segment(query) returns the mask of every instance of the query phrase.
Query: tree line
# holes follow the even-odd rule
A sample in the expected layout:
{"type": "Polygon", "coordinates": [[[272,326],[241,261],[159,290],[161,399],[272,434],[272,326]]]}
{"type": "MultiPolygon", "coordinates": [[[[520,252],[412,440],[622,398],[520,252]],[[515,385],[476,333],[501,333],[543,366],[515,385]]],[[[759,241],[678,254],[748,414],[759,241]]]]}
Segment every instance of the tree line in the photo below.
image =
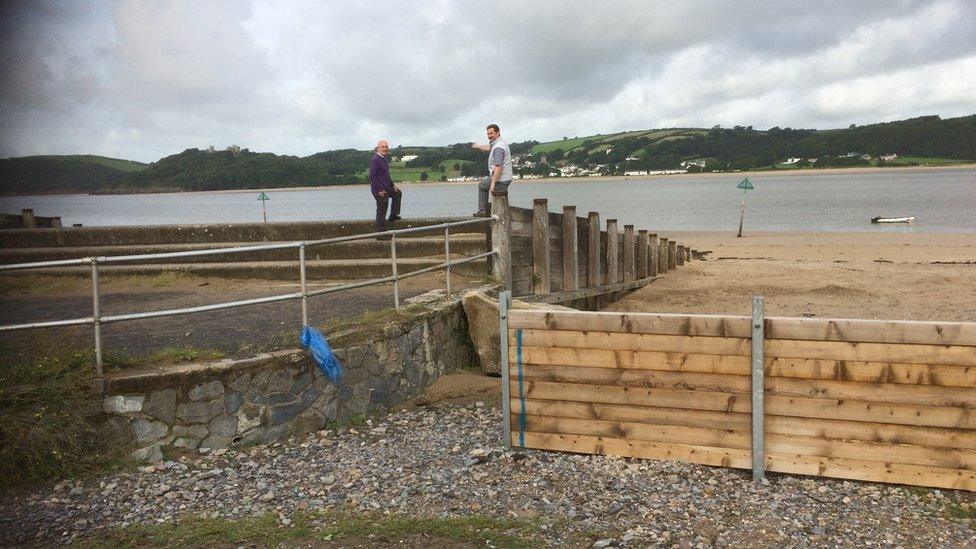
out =
{"type": "MultiPolygon", "coordinates": [[[[608,141],[590,140],[568,150],[557,149],[546,153],[532,152],[538,141],[512,142],[511,152],[522,160],[519,172],[546,175],[555,167],[572,164],[584,167],[606,166],[608,174],[630,169],[670,170],[691,159],[707,159],[706,165],[691,167],[708,171],[739,170],[770,166],[791,157],[820,159],[818,166],[866,165],[866,161],[846,154],[853,152],[874,157],[884,154],[976,160],[976,115],[948,119],[932,116],[832,130],[778,128],[759,130],[748,127],[674,130],[669,139],[630,134],[608,141]]],[[[148,190],[180,190],[184,191],[317,186],[366,182],[368,161],[374,152],[351,149],[330,150],[303,157],[254,152],[247,150],[210,152],[192,148],[154,162],[141,171],[127,172],[69,157],[25,157],[0,160],[0,194],[28,194],[58,192],[144,192],[148,190]]],[[[469,142],[437,147],[398,147],[391,150],[391,156],[417,155],[405,167],[441,173],[444,164],[463,175],[478,176],[486,174],[485,153],[472,149],[469,142]]]]}

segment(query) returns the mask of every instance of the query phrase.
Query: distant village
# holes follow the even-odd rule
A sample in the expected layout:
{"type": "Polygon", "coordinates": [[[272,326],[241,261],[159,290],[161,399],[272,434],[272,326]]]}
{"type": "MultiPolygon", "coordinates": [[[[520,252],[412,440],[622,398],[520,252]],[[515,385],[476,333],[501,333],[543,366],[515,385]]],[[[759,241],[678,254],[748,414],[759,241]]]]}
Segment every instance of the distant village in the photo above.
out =
{"type": "MultiPolygon", "coordinates": [[[[513,167],[516,179],[537,179],[563,177],[645,176],[681,174],[692,172],[699,173],[705,170],[707,163],[705,159],[681,161],[678,167],[671,169],[620,169],[620,164],[602,164],[580,165],[573,163],[566,163],[562,165],[551,165],[547,174],[538,173],[537,166],[550,164],[546,154],[529,153],[513,155],[513,167]]],[[[777,165],[784,169],[815,166],[822,158],[812,158],[790,157],[777,165]]],[[[873,159],[870,155],[852,152],[834,157],[840,159],[855,159],[869,162],[873,159]]],[[[483,176],[458,176],[446,178],[448,182],[478,181],[483,176]]],[[[391,157],[391,161],[405,163],[415,159],[419,156],[411,154],[398,157],[391,157]]],[[[881,161],[888,162],[897,161],[899,155],[891,153],[878,156],[881,161]]],[[[639,162],[640,158],[629,156],[625,158],[625,163],[639,162]]],[[[612,153],[613,147],[607,147],[606,154],[612,153]]],[[[721,170],[706,170],[717,172],[721,170]]]]}

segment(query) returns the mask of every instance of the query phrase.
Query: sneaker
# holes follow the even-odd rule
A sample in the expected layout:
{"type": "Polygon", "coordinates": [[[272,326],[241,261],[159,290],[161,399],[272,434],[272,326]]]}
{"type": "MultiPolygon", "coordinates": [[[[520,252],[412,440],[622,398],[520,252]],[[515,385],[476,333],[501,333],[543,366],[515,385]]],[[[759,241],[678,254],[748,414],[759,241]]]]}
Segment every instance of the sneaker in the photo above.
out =
{"type": "Polygon", "coordinates": [[[488,217],[489,215],[490,214],[486,211],[480,210],[471,215],[474,217],[488,217]]]}
{"type": "Polygon", "coordinates": [[[400,216],[394,216],[389,218],[389,222],[392,223],[396,221],[398,221],[402,219],[400,216]]]}

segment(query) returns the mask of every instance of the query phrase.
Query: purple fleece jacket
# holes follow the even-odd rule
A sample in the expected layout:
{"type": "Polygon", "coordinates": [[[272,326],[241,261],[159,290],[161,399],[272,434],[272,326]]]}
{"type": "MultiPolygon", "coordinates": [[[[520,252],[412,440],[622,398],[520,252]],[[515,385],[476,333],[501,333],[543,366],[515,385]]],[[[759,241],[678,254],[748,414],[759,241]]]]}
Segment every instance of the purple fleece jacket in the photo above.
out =
{"type": "Polygon", "coordinates": [[[394,185],[390,176],[388,162],[386,158],[379,154],[374,154],[370,161],[369,174],[369,178],[371,186],[371,193],[375,196],[381,191],[392,192],[394,185]]]}

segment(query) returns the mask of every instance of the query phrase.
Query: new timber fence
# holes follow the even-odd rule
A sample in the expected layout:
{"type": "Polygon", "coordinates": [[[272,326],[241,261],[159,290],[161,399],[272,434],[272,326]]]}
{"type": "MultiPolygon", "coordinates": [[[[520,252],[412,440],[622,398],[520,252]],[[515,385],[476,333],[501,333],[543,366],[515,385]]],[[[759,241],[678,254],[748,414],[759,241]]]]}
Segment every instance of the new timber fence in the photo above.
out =
{"type": "Polygon", "coordinates": [[[507,358],[506,433],[511,444],[530,448],[680,461],[752,470],[757,479],[767,471],[976,491],[976,323],[763,317],[760,298],[750,316],[604,313],[502,309],[503,357],[507,358]]]}

